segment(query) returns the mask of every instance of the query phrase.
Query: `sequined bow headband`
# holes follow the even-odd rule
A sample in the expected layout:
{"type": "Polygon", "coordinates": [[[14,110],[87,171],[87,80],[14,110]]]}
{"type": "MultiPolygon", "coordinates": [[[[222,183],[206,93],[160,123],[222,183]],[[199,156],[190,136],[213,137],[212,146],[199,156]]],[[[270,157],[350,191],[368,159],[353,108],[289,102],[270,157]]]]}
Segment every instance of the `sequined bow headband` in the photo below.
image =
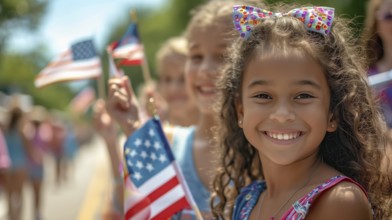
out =
{"type": "Polygon", "coordinates": [[[334,17],[334,8],[326,7],[306,7],[293,9],[286,13],[276,13],[255,7],[251,6],[245,6],[237,5],[233,7],[233,20],[235,27],[240,33],[242,38],[247,39],[250,35],[252,29],[264,19],[273,17],[290,16],[297,18],[304,23],[307,30],[319,33],[326,35],[330,32],[331,27],[334,17]]]}

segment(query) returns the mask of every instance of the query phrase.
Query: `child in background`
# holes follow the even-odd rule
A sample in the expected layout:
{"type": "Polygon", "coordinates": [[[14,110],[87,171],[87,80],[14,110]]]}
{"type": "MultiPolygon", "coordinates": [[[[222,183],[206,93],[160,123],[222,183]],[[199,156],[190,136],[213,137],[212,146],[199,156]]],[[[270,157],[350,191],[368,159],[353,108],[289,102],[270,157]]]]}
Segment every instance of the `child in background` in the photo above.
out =
{"type": "MultiPolygon", "coordinates": [[[[212,219],[210,211],[209,202],[212,181],[214,176],[214,167],[216,167],[216,157],[214,153],[216,150],[216,145],[213,141],[213,135],[211,129],[215,124],[213,106],[217,99],[217,91],[215,83],[219,76],[219,72],[223,62],[223,56],[227,48],[231,43],[234,36],[229,33],[232,28],[231,13],[233,5],[244,1],[211,0],[197,9],[188,25],[185,35],[188,43],[188,49],[189,53],[186,61],[185,70],[185,82],[190,95],[195,101],[200,113],[196,125],[185,128],[176,127],[173,132],[173,152],[181,168],[191,192],[199,208],[206,219],[212,219]]],[[[109,81],[109,100],[107,104],[107,108],[112,117],[120,124],[127,136],[129,136],[138,128],[143,121],[140,110],[127,77],[121,78],[114,78],[109,81]]],[[[175,218],[195,218],[193,213],[190,209],[178,214],[175,218]]]]}
{"type": "MultiPolygon", "coordinates": [[[[369,66],[368,75],[371,76],[387,71],[392,70],[392,0],[371,0],[368,4],[368,9],[366,19],[365,27],[362,38],[364,46],[366,50],[369,66]]],[[[392,83],[385,84],[386,85],[376,89],[376,91],[380,98],[381,104],[385,119],[389,128],[387,135],[389,144],[385,154],[386,158],[384,160],[384,170],[392,177],[392,172],[387,169],[392,169],[392,164],[387,162],[388,158],[392,158],[392,130],[390,129],[392,126],[392,83]]]]}
{"type": "Polygon", "coordinates": [[[188,126],[194,125],[197,121],[199,116],[199,111],[194,101],[189,95],[185,85],[185,75],[184,75],[186,59],[188,54],[188,46],[185,37],[173,37],[166,41],[157,52],[156,59],[157,72],[159,78],[157,88],[158,93],[163,97],[167,104],[167,111],[165,117],[161,119],[170,123],[171,125],[188,126]]]}
{"type": "Polygon", "coordinates": [[[35,220],[39,220],[42,219],[41,212],[43,186],[42,184],[44,177],[44,163],[43,159],[45,153],[48,149],[49,142],[51,137],[50,136],[49,126],[43,123],[48,113],[44,107],[40,106],[34,106],[27,115],[27,120],[26,125],[24,128],[24,133],[26,133],[30,147],[32,150],[32,154],[28,157],[27,168],[28,176],[28,180],[32,187],[33,191],[33,210],[34,214],[33,215],[35,220]]]}
{"type": "Polygon", "coordinates": [[[4,136],[6,141],[7,150],[11,161],[11,165],[6,173],[6,177],[5,188],[7,192],[8,212],[8,219],[13,220],[17,220],[21,218],[23,209],[23,186],[25,182],[26,178],[27,170],[27,159],[32,151],[29,147],[27,139],[27,136],[24,132],[24,128],[26,125],[26,121],[25,114],[22,110],[19,105],[14,105],[12,103],[9,109],[9,119],[8,124],[5,128],[4,132],[4,136]]]}
{"type": "Polygon", "coordinates": [[[240,31],[242,37],[237,40],[229,51],[231,55],[219,84],[221,89],[220,112],[220,123],[217,130],[218,142],[221,147],[220,170],[214,182],[215,196],[212,202],[215,218],[231,217],[233,219],[345,219],[391,219],[391,187],[385,175],[380,172],[380,161],[385,143],[385,124],[375,102],[367,82],[362,51],[354,42],[353,35],[345,21],[334,16],[334,9],[325,7],[311,7],[295,8],[291,6],[280,5],[271,12],[251,6],[237,6],[233,8],[234,12],[233,17],[236,29],[240,31]]]}
{"type": "MultiPolygon", "coordinates": [[[[366,20],[366,26],[365,26],[362,38],[366,50],[369,66],[368,75],[370,76],[387,71],[392,70],[392,0],[371,0],[369,2],[366,20]]],[[[381,103],[386,121],[389,127],[392,127],[392,83],[390,83],[378,91],[381,99],[381,103]]]]}

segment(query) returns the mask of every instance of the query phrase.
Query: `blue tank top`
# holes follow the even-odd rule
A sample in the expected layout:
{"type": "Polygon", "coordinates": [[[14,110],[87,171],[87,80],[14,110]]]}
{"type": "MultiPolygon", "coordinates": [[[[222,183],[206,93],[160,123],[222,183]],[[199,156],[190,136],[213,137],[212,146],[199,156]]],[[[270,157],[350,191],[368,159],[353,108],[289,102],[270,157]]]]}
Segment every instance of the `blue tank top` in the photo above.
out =
{"type": "Polygon", "coordinates": [[[6,141],[8,151],[11,162],[11,168],[20,168],[25,166],[26,162],[26,154],[25,149],[23,145],[22,138],[20,134],[16,129],[11,129],[13,130],[8,130],[4,132],[4,136],[6,141]]]}
{"type": "MultiPolygon", "coordinates": [[[[173,153],[177,162],[183,173],[185,180],[198,207],[202,213],[210,213],[210,208],[209,204],[210,196],[211,195],[209,191],[206,187],[201,181],[196,170],[193,155],[192,145],[194,139],[195,127],[194,126],[190,127],[175,127],[173,135],[173,143],[172,145],[173,153]]],[[[193,211],[185,210],[180,214],[173,218],[175,219],[196,219],[193,211]],[[178,216],[181,215],[181,217],[178,216]]]]}

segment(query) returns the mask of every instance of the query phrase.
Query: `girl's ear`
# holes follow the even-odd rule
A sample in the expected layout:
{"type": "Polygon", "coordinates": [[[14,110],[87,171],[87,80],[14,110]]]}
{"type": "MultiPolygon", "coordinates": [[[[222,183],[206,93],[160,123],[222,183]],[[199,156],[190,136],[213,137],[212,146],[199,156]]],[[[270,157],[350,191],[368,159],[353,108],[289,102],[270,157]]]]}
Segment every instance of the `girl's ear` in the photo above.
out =
{"type": "Polygon", "coordinates": [[[329,116],[327,131],[328,132],[333,132],[337,130],[338,123],[337,122],[332,113],[330,113],[329,116]]]}
{"type": "Polygon", "coordinates": [[[235,104],[236,110],[238,121],[238,126],[241,128],[243,128],[243,115],[244,117],[243,111],[243,107],[241,99],[239,96],[239,93],[238,95],[237,93],[236,98],[235,104]]]}

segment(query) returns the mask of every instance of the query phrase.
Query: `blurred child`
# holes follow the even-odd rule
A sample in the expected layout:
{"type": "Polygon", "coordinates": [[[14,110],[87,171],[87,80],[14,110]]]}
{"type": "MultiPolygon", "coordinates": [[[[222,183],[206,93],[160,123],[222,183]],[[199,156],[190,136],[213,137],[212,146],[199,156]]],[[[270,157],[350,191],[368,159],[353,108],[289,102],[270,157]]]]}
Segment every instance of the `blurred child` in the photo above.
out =
{"type": "Polygon", "coordinates": [[[167,40],[161,47],[157,53],[156,60],[157,71],[159,79],[157,89],[157,91],[167,103],[167,109],[166,116],[163,121],[166,119],[171,125],[188,126],[193,125],[197,122],[199,115],[199,111],[193,99],[189,95],[185,83],[185,75],[184,75],[186,59],[188,55],[188,46],[185,37],[174,37],[167,40]]]}
{"type": "MultiPolygon", "coordinates": [[[[216,149],[216,145],[213,141],[213,135],[211,129],[215,124],[213,106],[217,99],[217,90],[215,83],[220,74],[220,69],[223,63],[223,57],[226,50],[227,46],[231,44],[232,38],[230,31],[232,27],[231,15],[232,7],[237,1],[212,0],[197,8],[188,26],[185,34],[188,44],[188,54],[185,67],[185,81],[190,96],[194,99],[200,113],[195,126],[184,128],[178,127],[174,129],[173,136],[173,151],[185,177],[186,181],[197,204],[204,217],[208,219],[212,218],[209,205],[210,192],[212,191],[211,184],[214,174],[214,167],[216,167],[216,156],[214,153],[216,149]]],[[[133,91],[127,77],[114,78],[109,81],[109,99],[107,108],[112,117],[120,124],[127,136],[130,136],[145,120],[134,96],[133,91]]],[[[195,217],[192,210],[185,210],[179,214],[174,218],[194,219],[195,217]]]]}
{"type": "Polygon", "coordinates": [[[25,116],[21,109],[17,106],[12,106],[9,110],[9,122],[4,131],[4,134],[9,155],[11,161],[11,165],[7,172],[5,187],[7,192],[8,212],[8,216],[10,220],[19,220],[22,212],[23,202],[23,196],[22,192],[24,183],[26,178],[26,172],[27,160],[28,156],[31,152],[28,147],[26,135],[23,133],[23,129],[26,124],[25,116]]]}
{"type": "MultiPolygon", "coordinates": [[[[362,39],[366,50],[369,65],[368,76],[374,76],[380,73],[392,70],[392,0],[370,0],[368,3],[365,27],[363,33],[362,39]]],[[[392,159],[392,130],[390,129],[392,126],[392,82],[375,89],[380,99],[382,108],[389,130],[387,133],[389,147],[385,153],[386,157],[384,160],[384,170],[392,176],[392,164],[388,160],[392,159]]]]}
{"type": "Polygon", "coordinates": [[[45,127],[44,121],[47,115],[47,111],[41,106],[34,106],[27,116],[27,120],[26,125],[24,128],[24,133],[26,133],[29,145],[32,151],[32,155],[28,157],[28,164],[27,168],[28,174],[28,179],[31,184],[33,191],[33,196],[34,200],[33,205],[34,209],[34,219],[37,220],[41,219],[42,189],[42,183],[44,176],[44,166],[43,161],[44,155],[47,150],[50,139],[50,136],[48,136],[48,131],[45,127]]]}

